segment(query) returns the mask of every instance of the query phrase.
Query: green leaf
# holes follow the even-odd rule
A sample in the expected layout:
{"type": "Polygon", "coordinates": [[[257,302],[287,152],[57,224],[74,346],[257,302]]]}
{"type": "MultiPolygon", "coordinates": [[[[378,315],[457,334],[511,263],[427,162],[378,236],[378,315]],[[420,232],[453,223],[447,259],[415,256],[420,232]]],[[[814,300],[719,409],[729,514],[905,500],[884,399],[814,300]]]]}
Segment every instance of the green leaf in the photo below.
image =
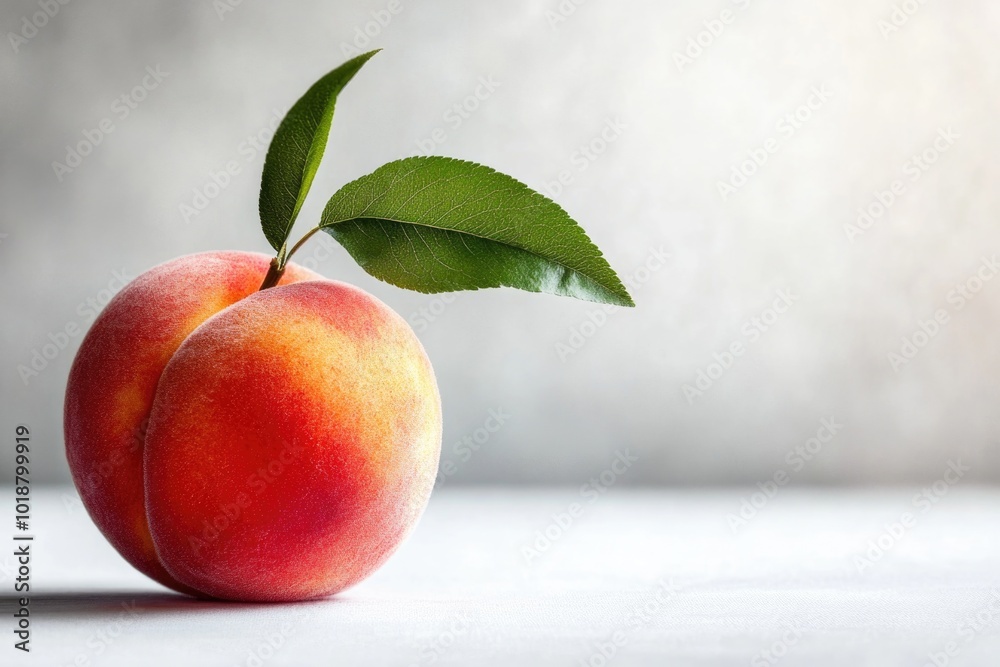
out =
{"type": "Polygon", "coordinates": [[[319,227],[333,236],[370,275],[397,286],[426,293],[508,286],[535,292],[544,292],[622,306],[635,306],[626,289],[588,236],[557,204],[510,177],[474,163],[440,157],[414,157],[392,162],[345,186],[329,200],[319,227]]]}
{"type": "Polygon", "coordinates": [[[321,78],[294,104],[280,124],[270,144],[264,164],[259,203],[260,217],[265,236],[274,249],[280,252],[284,246],[316,174],[326,146],[338,95],[365,63],[379,51],[376,50],[357,56],[321,78]]]}

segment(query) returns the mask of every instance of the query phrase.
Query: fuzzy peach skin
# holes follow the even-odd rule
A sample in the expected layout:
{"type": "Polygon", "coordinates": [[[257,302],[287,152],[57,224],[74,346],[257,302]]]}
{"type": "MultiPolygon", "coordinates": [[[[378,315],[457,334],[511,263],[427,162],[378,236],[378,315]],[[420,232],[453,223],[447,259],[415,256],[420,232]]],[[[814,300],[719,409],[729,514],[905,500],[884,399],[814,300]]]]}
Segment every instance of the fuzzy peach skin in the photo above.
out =
{"type": "Polygon", "coordinates": [[[415,524],[427,503],[436,475],[441,439],[440,399],[430,363],[408,323],[381,302],[356,287],[325,280],[298,283],[257,292],[210,318],[189,336],[171,358],[159,382],[145,442],[144,461],[147,512],[157,554],[169,573],[180,583],[213,597],[249,601],[287,601],[327,596],[360,581],[382,564],[415,524]]]}
{"type": "MultiPolygon", "coordinates": [[[[171,577],[158,560],[148,526],[144,503],[142,460],[146,426],[162,371],[179,346],[195,328],[216,313],[258,290],[270,260],[262,254],[237,252],[212,252],[181,257],[156,267],[139,276],[114,297],[94,323],[80,347],[70,373],[65,400],[64,431],[67,455],[74,482],[93,521],[122,556],[140,571],[164,585],[183,592],[194,592],[171,577]]],[[[323,278],[305,269],[290,264],[280,284],[323,278]]]]}

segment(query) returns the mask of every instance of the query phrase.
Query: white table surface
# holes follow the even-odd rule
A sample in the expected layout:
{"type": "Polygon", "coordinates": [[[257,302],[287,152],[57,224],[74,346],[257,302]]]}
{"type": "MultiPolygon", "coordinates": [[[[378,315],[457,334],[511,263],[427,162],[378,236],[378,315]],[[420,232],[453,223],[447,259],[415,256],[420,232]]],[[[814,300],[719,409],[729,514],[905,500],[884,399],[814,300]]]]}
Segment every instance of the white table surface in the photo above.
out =
{"type": "MultiPolygon", "coordinates": [[[[796,665],[908,665],[943,664],[964,666],[1000,664],[1000,491],[973,487],[953,488],[934,505],[914,504],[914,488],[877,491],[783,489],[735,534],[726,518],[753,489],[708,491],[611,489],[593,504],[572,488],[445,488],[436,491],[426,515],[409,541],[371,579],[333,599],[310,603],[267,605],[198,602],[166,591],[131,569],[101,538],[70,488],[35,488],[31,655],[12,649],[13,548],[0,551],[2,599],[0,665],[186,666],[373,665],[796,665]],[[529,565],[522,549],[574,501],[582,504],[583,514],[529,565]],[[869,552],[870,544],[908,511],[915,519],[898,539],[882,537],[885,553],[869,552]],[[617,639],[613,657],[605,660],[600,645],[617,639]],[[868,567],[856,559],[872,555],[868,567]]],[[[0,516],[14,514],[10,487],[0,491],[0,516]]],[[[11,545],[12,526],[0,538],[11,545]]]]}

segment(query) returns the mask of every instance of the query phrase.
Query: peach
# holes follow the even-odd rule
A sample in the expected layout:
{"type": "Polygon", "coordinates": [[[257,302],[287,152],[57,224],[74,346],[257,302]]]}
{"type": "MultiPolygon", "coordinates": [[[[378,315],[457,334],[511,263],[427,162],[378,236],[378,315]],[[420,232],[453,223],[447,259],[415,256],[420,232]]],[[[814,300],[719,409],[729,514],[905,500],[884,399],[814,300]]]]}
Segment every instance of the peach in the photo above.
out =
{"type": "Polygon", "coordinates": [[[85,338],[71,370],[66,399],[65,426],[67,452],[75,483],[92,518],[116,549],[139,570],[163,584],[183,592],[237,600],[295,600],[330,595],[365,578],[386,559],[413,527],[427,502],[436,473],[441,437],[440,400],[431,366],[418,340],[403,319],[368,293],[289,264],[277,287],[257,291],[269,264],[264,255],[231,252],[194,254],[163,264],[139,276],[111,301],[85,338]]]}

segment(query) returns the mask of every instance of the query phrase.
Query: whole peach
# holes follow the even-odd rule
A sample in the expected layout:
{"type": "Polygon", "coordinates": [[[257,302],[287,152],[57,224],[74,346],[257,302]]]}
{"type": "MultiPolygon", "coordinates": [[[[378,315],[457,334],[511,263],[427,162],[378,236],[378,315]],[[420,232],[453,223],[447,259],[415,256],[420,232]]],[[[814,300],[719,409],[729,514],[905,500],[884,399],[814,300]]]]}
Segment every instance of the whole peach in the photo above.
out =
{"type": "Polygon", "coordinates": [[[65,428],[67,453],[74,479],[91,517],[116,549],[138,569],[166,586],[188,593],[249,600],[296,599],[329,594],[359,580],[380,564],[417,520],[433,484],[440,444],[440,403],[429,362],[406,323],[371,296],[290,264],[277,287],[257,292],[269,259],[256,253],[220,252],[186,256],[151,269],[124,288],[96,320],[74,360],[66,395],[65,428]],[[298,570],[263,556],[278,526],[266,520],[265,509],[284,521],[284,554],[297,554],[298,570]],[[285,364],[286,378],[266,384],[277,365],[285,364]],[[287,293],[294,284],[309,288],[287,293]],[[261,354],[266,347],[276,358],[261,354]]]}

